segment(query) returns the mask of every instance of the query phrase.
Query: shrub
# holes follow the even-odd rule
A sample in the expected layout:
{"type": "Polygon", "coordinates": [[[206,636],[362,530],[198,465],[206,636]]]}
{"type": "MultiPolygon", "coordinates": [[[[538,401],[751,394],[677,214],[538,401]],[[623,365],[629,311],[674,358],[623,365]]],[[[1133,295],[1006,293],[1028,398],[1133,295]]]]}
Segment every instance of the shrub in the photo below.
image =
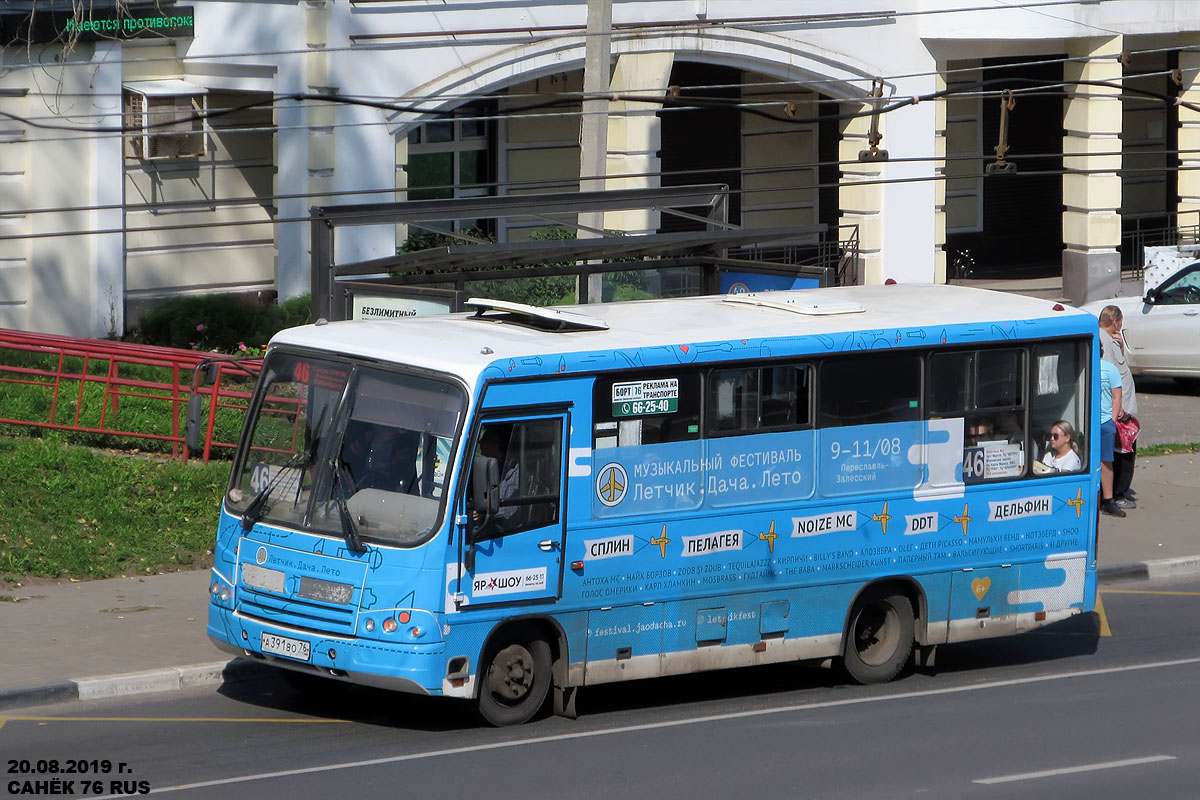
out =
{"type": "Polygon", "coordinates": [[[170,299],[143,314],[138,327],[128,338],[142,343],[187,349],[212,350],[234,353],[263,346],[279,330],[310,322],[311,299],[307,296],[297,297],[278,305],[258,305],[227,295],[214,294],[199,296],[181,296],[170,299]]]}

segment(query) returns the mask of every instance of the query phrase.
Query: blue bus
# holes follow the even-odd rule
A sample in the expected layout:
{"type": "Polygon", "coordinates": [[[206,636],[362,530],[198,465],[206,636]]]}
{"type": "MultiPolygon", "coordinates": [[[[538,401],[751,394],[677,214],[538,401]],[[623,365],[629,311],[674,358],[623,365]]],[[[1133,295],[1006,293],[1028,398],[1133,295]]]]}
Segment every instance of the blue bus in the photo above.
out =
{"type": "Polygon", "coordinates": [[[881,285],[709,296],[546,309],[492,300],[471,300],[469,312],[389,321],[320,322],[278,333],[268,348],[223,500],[214,555],[207,634],[224,651],[302,673],[407,692],[472,699],[484,719],[496,725],[522,723],[546,707],[571,717],[579,686],[784,661],[835,659],[855,683],[887,682],[912,661],[929,663],[938,644],[1019,633],[1094,609],[1098,481],[1097,330],[1093,316],[1050,301],[944,285],[881,285]],[[1055,460],[1067,431],[1072,458],[1055,460]]]}

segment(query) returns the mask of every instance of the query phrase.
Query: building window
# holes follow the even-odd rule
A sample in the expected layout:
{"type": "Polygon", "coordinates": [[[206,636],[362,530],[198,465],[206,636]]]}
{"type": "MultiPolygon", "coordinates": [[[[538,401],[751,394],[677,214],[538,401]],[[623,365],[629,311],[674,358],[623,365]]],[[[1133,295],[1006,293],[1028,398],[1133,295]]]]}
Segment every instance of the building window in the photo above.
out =
{"type": "MultiPolygon", "coordinates": [[[[420,200],[479,197],[493,195],[493,159],[489,137],[493,123],[480,117],[491,115],[490,106],[473,105],[456,110],[453,115],[427,123],[411,131],[408,137],[407,200],[420,200]]],[[[461,231],[473,230],[486,232],[490,221],[475,219],[445,221],[440,227],[461,231]]]]}
{"type": "Polygon", "coordinates": [[[128,130],[125,140],[125,158],[144,159],[174,158],[205,155],[207,151],[207,140],[203,115],[207,111],[206,92],[204,88],[178,80],[160,80],[125,84],[123,92],[124,125],[128,130]]]}

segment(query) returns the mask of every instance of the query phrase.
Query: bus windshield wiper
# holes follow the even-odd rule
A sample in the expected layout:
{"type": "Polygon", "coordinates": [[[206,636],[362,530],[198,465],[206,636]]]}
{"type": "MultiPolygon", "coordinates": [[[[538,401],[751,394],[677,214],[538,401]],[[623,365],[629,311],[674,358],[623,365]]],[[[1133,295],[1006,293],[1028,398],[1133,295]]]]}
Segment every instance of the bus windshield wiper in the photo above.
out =
{"type": "Polygon", "coordinates": [[[336,485],[334,499],[339,515],[345,540],[350,550],[355,553],[364,553],[367,549],[361,540],[357,525],[348,507],[344,476],[345,468],[335,463],[333,465],[333,481],[336,485]]]}
{"type": "MultiPolygon", "coordinates": [[[[256,495],[247,506],[241,518],[241,524],[244,530],[249,531],[253,526],[265,513],[267,501],[289,471],[303,464],[308,464],[312,463],[320,439],[319,435],[328,409],[327,405],[322,411],[317,424],[313,429],[314,433],[307,446],[304,450],[295,454],[281,466],[276,474],[256,495]]],[[[297,480],[297,497],[298,499],[303,476],[297,480]]]]}

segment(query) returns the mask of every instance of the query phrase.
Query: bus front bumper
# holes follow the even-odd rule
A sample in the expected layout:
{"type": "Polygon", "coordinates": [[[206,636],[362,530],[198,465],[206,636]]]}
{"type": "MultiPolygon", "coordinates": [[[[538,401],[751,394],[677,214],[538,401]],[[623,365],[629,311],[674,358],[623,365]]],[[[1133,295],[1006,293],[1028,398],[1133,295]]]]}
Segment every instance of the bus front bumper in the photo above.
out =
{"type": "Polygon", "coordinates": [[[445,667],[445,642],[427,644],[391,643],[379,640],[323,634],[269,623],[210,603],[207,633],[215,646],[227,653],[299,672],[412,694],[441,695],[443,674],[445,667]],[[299,647],[301,656],[307,650],[307,660],[263,651],[264,635],[286,639],[291,647],[299,647]]]}

